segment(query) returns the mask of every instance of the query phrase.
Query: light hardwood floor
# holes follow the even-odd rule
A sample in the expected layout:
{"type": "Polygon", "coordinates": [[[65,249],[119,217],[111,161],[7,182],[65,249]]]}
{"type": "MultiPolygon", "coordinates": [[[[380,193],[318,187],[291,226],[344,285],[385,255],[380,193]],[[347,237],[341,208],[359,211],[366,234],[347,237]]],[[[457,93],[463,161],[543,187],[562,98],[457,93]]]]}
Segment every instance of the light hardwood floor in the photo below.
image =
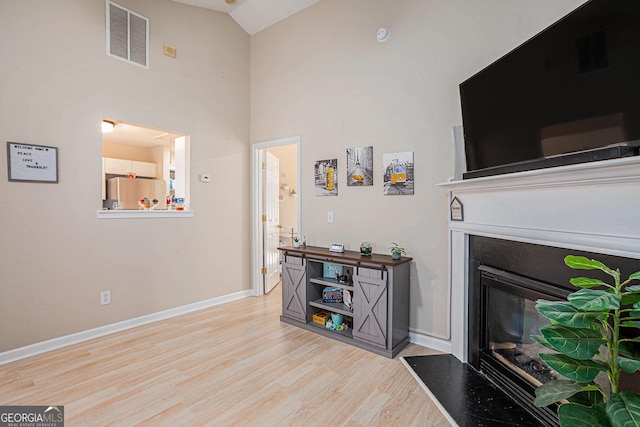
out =
{"type": "MultiPolygon", "coordinates": [[[[136,328],[0,366],[0,405],[64,405],[66,426],[323,426],[448,426],[446,419],[397,357],[393,360],[326,338],[279,321],[281,298],[279,285],[271,294],[263,297],[252,297],[136,328]]],[[[435,354],[435,352],[411,343],[400,355],[435,354]]]]}

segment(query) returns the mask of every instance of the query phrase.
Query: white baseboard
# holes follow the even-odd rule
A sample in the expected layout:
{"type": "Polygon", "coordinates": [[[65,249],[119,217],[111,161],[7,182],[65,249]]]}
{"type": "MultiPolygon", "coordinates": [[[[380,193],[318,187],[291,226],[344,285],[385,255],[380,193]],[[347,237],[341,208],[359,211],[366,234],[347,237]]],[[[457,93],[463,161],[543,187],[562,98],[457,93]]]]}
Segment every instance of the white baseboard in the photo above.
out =
{"type": "Polygon", "coordinates": [[[0,354],[0,365],[82,342],[150,323],[170,318],[251,296],[253,290],[246,290],[231,294],[158,312],[76,333],[6,351],[0,354]]]}
{"type": "Polygon", "coordinates": [[[443,353],[452,354],[452,345],[451,341],[427,335],[420,331],[414,329],[410,329],[409,334],[411,344],[412,343],[426,347],[443,352],[443,353]]]}

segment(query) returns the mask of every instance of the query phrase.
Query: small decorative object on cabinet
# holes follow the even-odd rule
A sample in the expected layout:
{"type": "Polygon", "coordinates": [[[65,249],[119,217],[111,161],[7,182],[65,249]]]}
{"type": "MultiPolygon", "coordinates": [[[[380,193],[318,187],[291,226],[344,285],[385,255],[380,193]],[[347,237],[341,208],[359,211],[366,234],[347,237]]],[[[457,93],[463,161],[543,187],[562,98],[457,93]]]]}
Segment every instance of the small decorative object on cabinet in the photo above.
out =
{"type": "Polygon", "coordinates": [[[366,256],[370,256],[372,253],[372,246],[370,242],[362,242],[360,246],[360,251],[361,255],[366,256]]]}
{"type": "Polygon", "coordinates": [[[398,260],[400,259],[402,255],[406,255],[406,251],[405,248],[399,247],[397,243],[393,242],[392,241],[392,245],[390,249],[392,256],[393,259],[398,260]]]}
{"type": "Polygon", "coordinates": [[[293,240],[293,247],[295,248],[299,248],[300,246],[299,238],[298,237],[294,237],[293,240]]]}
{"type": "Polygon", "coordinates": [[[332,252],[327,248],[309,246],[305,248],[281,247],[282,255],[282,295],[283,301],[281,321],[391,358],[395,357],[409,342],[409,287],[411,258],[405,257],[395,261],[390,255],[372,254],[363,259],[359,251],[332,252]],[[335,272],[335,266],[342,266],[343,275],[349,274],[351,279],[345,283],[334,276],[326,278],[325,269],[335,272]],[[335,319],[330,319],[333,327],[327,327],[329,318],[323,327],[318,318],[319,313],[336,315],[335,320],[341,320],[341,325],[333,325],[335,319]],[[340,302],[326,302],[324,296],[330,293],[337,296],[336,289],[341,291],[343,297],[340,302]]]}

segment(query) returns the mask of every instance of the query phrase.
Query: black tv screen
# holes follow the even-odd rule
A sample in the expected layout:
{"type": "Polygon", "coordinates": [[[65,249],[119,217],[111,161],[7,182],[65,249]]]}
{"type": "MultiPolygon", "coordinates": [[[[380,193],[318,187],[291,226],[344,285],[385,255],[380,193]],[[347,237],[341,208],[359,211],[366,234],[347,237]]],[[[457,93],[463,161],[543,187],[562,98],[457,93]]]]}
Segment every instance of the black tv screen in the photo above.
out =
{"type": "Polygon", "coordinates": [[[460,88],[467,169],[464,179],[637,154],[637,146],[640,139],[640,0],[591,0],[522,45],[460,84],[460,88]]]}

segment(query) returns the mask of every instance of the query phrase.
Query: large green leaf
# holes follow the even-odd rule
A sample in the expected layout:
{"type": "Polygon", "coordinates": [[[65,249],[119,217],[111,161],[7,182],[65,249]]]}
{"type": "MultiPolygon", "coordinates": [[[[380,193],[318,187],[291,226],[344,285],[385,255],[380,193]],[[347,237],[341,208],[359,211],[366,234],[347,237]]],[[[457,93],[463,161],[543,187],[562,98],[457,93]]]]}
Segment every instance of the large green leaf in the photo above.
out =
{"type": "Polygon", "coordinates": [[[589,383],[595,379],[599,372],[606,371],[608,367],[592,360],[577,360],[562,354],[540,354],[540,358],[548,365],[557,372],[568,379],[584,383],[589,383]]]}
{"type": "Polygon", "coordinates": [[[570,279],[570,283],[577,287],[586,288],[590,288],[600,286],[606,286],[607,284],[603,281],[598,279],[585,277],[578,277],[570,279]]]}
{"type": "Polygon", "coordinates": [[[536,406],[541,407],[563,400],[567,399],[583,390],[584,384],[568,380],[552,380],[535,389],[535,393],[536,397],[534,403],[536,406]]]}
{"type": "MultiPolygon", "coordinates": [[[[633,286],[628,286],[624,288],[625,292],[639,292],[640,290],[640,285],[631,285],[633,286]]],[[[634,277],[632,276],[639,275],[640,275],[640,272],[636,272],[638,273],[634,273],[629,279],[640,279],[640,277],[634,277]]]]}
{"type": "Polygon", "coordinates": [[[572,328],[561,325],[547,325],[540,329],[540,331],[548,343],[557,351],[575,359],[584,360],[590,359],[597,353],[600,346],[606,343],[600,332],[591,329],[581,328],[572,328]]]}
{"type": "Polygon", "coordinates": [[[617,362],[620,367],[624,372],[629,373],[633,373],[640,370],[640,360],[631,358],[623,357],[617,357],[617,362]]]}
{"type": "Polygon", "coordinates": [[[549,319],[564,325],[576,328],[584,328],[588,327],[597,319],[605,319],[607,312],[582,311],[574,306],[573,304],[565,301],[552,301],[538,300],[535,307],[541,315],[549,319]]]}
{"type": "Polygon", "coordinates": [[[620,308],[620,296],[600,290],[586,289],[582,289],[570,295],[567,298],[574,306],[581,310],[590,311],[603,312],[601,311],[615,310],[620,308]]]}
{"type": "Polygon", "coordinates": [[[623,293],[621,297],[621,305],[629,305],[636,304],[640,302],[640,294],[636,293],[623,293]]]}
{"type": "Polygon", "coordinates": [[[551,350],[555,350],[546,340],[543,336],[539,335],[531,335],[530,338],[531,338],[543,346],[551,350]]]}
{"type": "Polygon", "coordinates": [[[590,406],[585,406],[574,403],[567,403],[562,405],[558,409],[558,416],[561,427],[612,427],[604,407],[599,405],[590,406]]]}
{"type": "Polygon", "coordinates": [[[629,342],[626,342],[622,341],[624,342],[619,342],[619,348],[620,354],[632,359],[635,358],[636,349],[634,344],[629,342]]]}
{"type": "Polygon", "coordinates": [[[591,259],[581,256],[577,256],[567,255],[564,260],[566,265],[574,269],[594,270],[597,269],[601,270],[609,274],[612,274],[612,270],[608,267],[599,261],[591,259]]]}
{"type": "Polygon", "coordinates": [[[602,392],[598,386],[594,382],[591,386],[587,386],[593,388],[593,390],[586,391],[582,391],[569,398],[568,400],[573,403],[577,403],[585,406],[600,405],[604,406],[604,401],[602,392]]]}
{"type": "Polygon", "coordinates": [[[612,425],[616,427],[636,427],[640,426],[640,397],[634,393],[630,392],[620,392],[622,393],[612,394],[606,406],[606,411],[612,425]]]}
{"type": "Polygon", "coordinates": [[[631,280],[640,280],[640,271],[633,273],[629,276],[630,281],[631,280]]]}
{"type": "Polygon", "coordinates": [[[638,321],[624,321],[620,323],[620,326],[624,327],[639,328],[640,328],[640,322],[638,321]]]}

